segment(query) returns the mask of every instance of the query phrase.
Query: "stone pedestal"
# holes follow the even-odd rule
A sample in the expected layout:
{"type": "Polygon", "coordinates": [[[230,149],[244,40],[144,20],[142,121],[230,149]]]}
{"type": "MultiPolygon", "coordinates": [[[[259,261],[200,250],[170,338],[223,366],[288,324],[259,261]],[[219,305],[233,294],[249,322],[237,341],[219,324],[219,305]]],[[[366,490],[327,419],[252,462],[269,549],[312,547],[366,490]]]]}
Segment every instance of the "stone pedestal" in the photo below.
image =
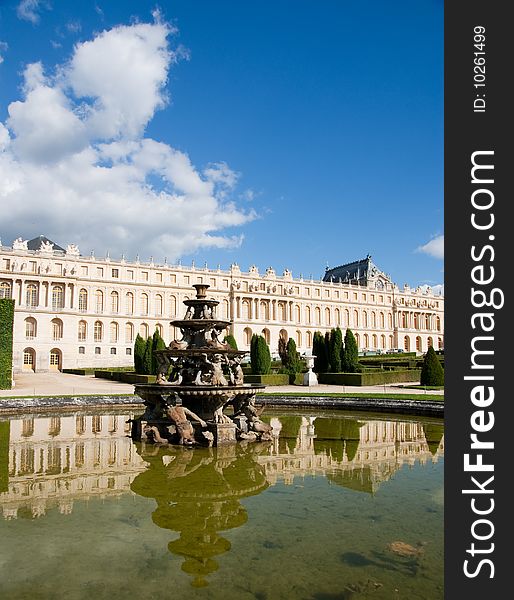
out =
{"type": "Polygon", "coordinates": [[[214,445],[218,446],[226,444],[231,444],[236,442],[236,428],[235,424],[231,423],[208,423],[208,429],[214,436],[214,445]]]}
{"type": "Polygon", "coordinates": [[[306,355],[306,359],[308,370],[304,375],[303,380],[303,386],[313,386],[318,385],[317,375],[312,370],[314,366],[314,361],[315,355],[306,355]]]}

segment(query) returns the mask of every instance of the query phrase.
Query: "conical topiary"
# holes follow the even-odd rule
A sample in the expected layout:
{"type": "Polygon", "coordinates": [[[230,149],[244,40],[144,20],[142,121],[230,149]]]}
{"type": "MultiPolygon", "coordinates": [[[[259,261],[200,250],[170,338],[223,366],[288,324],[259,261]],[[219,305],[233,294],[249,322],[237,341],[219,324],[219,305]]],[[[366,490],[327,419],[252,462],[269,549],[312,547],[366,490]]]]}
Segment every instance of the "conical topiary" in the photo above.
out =
{"type": "Polygon", "coordinates": [[[444,386],[444,371],[439,360],[438,359],[432,346],[431,345],[425,355],[420,377],[420,384],[424,386],[444,386]]]}

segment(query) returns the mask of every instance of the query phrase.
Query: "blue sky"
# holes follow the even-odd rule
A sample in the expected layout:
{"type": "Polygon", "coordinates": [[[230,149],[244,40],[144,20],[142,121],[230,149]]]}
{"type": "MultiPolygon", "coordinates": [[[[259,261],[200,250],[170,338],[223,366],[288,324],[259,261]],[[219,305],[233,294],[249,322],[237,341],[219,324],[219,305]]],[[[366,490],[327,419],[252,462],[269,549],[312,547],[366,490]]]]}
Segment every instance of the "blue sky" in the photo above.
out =
{"type": "Polygon", "coordinates": [[[321,277],[324,269],[370,255],[399,285],[441,284],[443,280],[443,5],[442,1],[314,0],[233,1],[176,0],[172,2],[24,0],[0,2],[0,235],[5,245],[20,235],[26,239],[43,233],[61,245],[77,242],[83,254],[109,255],[174,260],[226,267],[236,261],[244,269],[255,263],[261,271],[272,265],[278,273],[289,267],[295,275],[321,277]]]}

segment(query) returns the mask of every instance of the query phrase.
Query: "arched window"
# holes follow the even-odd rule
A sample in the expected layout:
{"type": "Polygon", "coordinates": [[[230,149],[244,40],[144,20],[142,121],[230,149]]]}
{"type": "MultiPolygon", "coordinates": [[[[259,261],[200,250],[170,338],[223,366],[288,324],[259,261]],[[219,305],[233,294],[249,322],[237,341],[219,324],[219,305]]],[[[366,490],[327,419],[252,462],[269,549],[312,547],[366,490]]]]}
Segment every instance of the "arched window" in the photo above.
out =
{"type": "Polygon", "coordinates": [[[431,316],[430,314],[426,314],[425,317],[425,328],[426,330],[430,330],[431,328],[431,316]]]}
{"type": "Polygon", "coordinates": [[[229,304],[228,300],[223,300],[222,307],[222,318],[228,319],[229,317],[229,304]]]}
{"type": "Polygon", "coordinates": [[[26,288],[26,307],[37,307],[38,299],[38,290],[36,284],[28,284],[26,288]]]}
{"type": "Polygon", "coordinates": [[[393,325],[392,314],[390,313],[388,313],[388,328],[391,329],[392,329],[393,325]]]}
{"type": "Polygon", "coordinates": [[[376,320],[376,314],[373,310],[371,314],[371,326],[372,328],[376,328],[377,325],[376,320]]]}
{"type": "Polygon", "coordinates": [[[295,321],[298,323],[302,322],[301,321],[301,310],[299,304],[295,305],[295,321]]]}
{"type": "Polygon", "coordinates": [[[243,330],[244,341],[245,345],[249,346],[251,342],[252,334],[252,330],[248,327],[243,330]]]}
{"type": "Polygon", "coordinates": [[[156,294],[155,299],[155,315],[160,317],[163,313],[163,298],[161,294],[156,294]]]}
{"type": "Polygon", "coordinates": [[[363,335],[363,342],[364,346],[363,347],[365,350],[369,348],[369,337],[367,333],[363,335]]]}
{"type": "Polygon", "coordinates": [[[373,349],[377,349],[378,347],[378,339],[376,334],[373,334],[372,337],[372,347],[373,349]]]}
{"type": "Polygon", "coordinates": [[[308,331],[306,333],[306,347],[310,349],[312,346],[312,332],[308,331]]]}
{"type": "Polygon", "coordinates": [[[29,317],[25,319],[25,335],[26,339],[33,339],[36,337],[37,333],[37,326],[36,321],[33,317],[29,317]]]}
{"type": "Polygon", "coordinates": [[[394,338],[393,335],[389,335],[389,345],[388,347],[392,349],[393,347],[394,342],[394,338]]]}
{"type": "MultiPolygon", "coordinates": [[[[50,361],[49,359],[50,370],[61,370],[62,366],[62,354],[60,350],[54,347],[50,352],[50,361]]],[[[52,434],[51,431],[48,433],[52,434]]],[[[53,422],[53,417],[52,420],[53,422]]]]}
{"type": "Polygon", "coordinates": [[[52,325],[52,336],[53,340],[58,340],[62,339],[63,333],[63,324],[62,320],[58,319],[52,319],[51,323],[52,325]]]}
{"type": "Polygon", "coordinates": [[[279,333],[279,338],[285,339],[283,340],[286,342],[287,342],[289,337],[287,332],[285,329],[281,329],[279,333]]]}
{"type": "Polygon", "coordinates": [[[302,334],[300,330],[297,330],[296,333],[296,343],[297,347],[301,347],[302,345],[302,334]]]}
{"type": "Polygon", "coordinates": [[[86,289],[82,288],[79,292],[78,307],[80,312],[86,312],[88,307],[88,293],[86,289]]]}
{"type": "Polygon", "coordinates": [[[12,288],[10,282],[4,281],[3,280],[0,284],[0,299],[5,298],[11,298],[12,296],[12,288]]]}
{"type": "Polygon", "coordinates": [[[141,337],[145,340],[149,337],[149,328],[148,324],[144,323],[143,322],[140,326],[140,333],[141,337]]]}
{"type": "Polygon", "coordinates": [[[118,323],[114,321],[110,323],[110,343],[114,343],[118,341],[119,333],[119,328],[118,323]]]}
{"type": "Polygon", "coordinates": [[[320,325],[321,323],[321,311],[319,307],[315,307],[315,323],[316,325],[320,325]]]}
{"type": "Polygon", "coordinates": [[[438,337],[438,349],[441,350],[443,349],[443,339],[440,337],[438,337]]]}
{"type": "Polygon", "coordinates": [[[129,343],[133,342],[134,338],[134,327],[132,323],[128,322],[127,322],[125,326],[125,340],[128,344],[129,343]]]}
{"type": "Polygon", "coordinates": [[[437,331],[441,331],[441,320],[439,316],[437,316],[436,321],[436,325],[437,331]]]}
{"type": "Polygon", "coordinates": [[[141,314],[144,315],[148,315],[149,309],[149,299],[148,294],[144,293],[141,296],[141,314]]]}
{"type": "Polygon", "coordinates": [[[94,326],[94,341],[97,342],[102,341],[103,337],[103,325],[101,321],[95,321],[94,326]]]}
{"type": "Polygon", "coordinates": [[[420,329],[420,317],[419,313],[414,313],[414,328],[416,329],[420,329]]]}
{"type": "Polygon", "coordinates": [[[432,337],[428,337],[427,344],[428,347],[433,347],[433,339],[432,337]]]}
{"type": "Polygon", "coordinates": [[[325,308],[325,325],[329,326],[330,324],[331,326],[331,313],[329,307],[325,308]]]}
{"type": "Polygon", "coordinates": [[[95,293],[95,312],[97,313],[101,313],[103,312],[104,302],[104,296],[102,291],[100,290],[96,290],[95,293]]]}
{"type": "Polygon", "coordinates": [[[356,341],[357,349],[361,348],[360,347],[360,335],[359,333],[355,333],[354,336],[356,341]]]}
{"type": "Polygon", "coordinates": [[[408,328],[408,316],[406,312],[402,312],[402,327],[404,328],[408,328]]]}
{"type": "Polygon", "coordinates": [[[242,319],[247,320],[251,319],[250,318],[250,310],[249,301],[245,299],[245,300],[242,301],[242,319]]]}
{"type": "Polygon", "coordinates": [[[162,339],[163,335],[163,326],[159,323],[157,324],[156,325],[156,329],[162,339]]]}
{"type": "Polygon", "coordinates": [[[336,326],[341,326],[341,317],[339,308],[336,308],[335,311],[335,322],[336,326]]]}
{"type": "MultiPolygon", "coordinates": [[[[363,313],[363,327],[367,328],[368,326],[368,315],[367,311],[364,310],[363,313]]],[[[366,348],[368,347],[366,346],[365,346],[366,348]]]]}
{"type": "Polygon", "coordinates": [[[279,317],[279,321],[283,322],[287,321],[287,307],[285,303],[279,301],[278,305],[279,317]]]}
{"type": "Polygon", "coordinates": [[[78,341],[86,341],[87,337],[87,322],[83,320],[80,320],[78,324],[78,341]]]}
{"type": "Polygon", "coordinates": [[[354,310],[353,313],[353,325],[354,327],[358,327],[359,325],[359,315],[358,310],[354,310]]]}
{"type": "Polygon", "coordinates": [[[416,350],[421,352],[422,350],[422,340],[420,336],[417,336],[416,339],[416,350]]]}
{"type": "Polygon", "coordinates": [[[261,319],[268,320],[269,320],[269,303],[266,301],[261,301],[260,304],[260,313],[261,319]]]}
{"type": "Polygon", "coordinates": [[[270,331],[266,328],[265,327],[262,331],[262,335],[269,346],[270,343],[270,331]]]}
{"type": "Polygon", "coordinates": [[[35,358],[36,358],[35,350],[31,348],[25,348],[23,352],[23,370],[30,370],[34,371],[36,362],[35,358]]]}
{"type": "Polygon", "coordinates": [[[125,295],[126,313],[130,315],[134,313],[134,294],[131,292],[127,292],[126,297],[125,295]]]}
{"type": "Polygon", "coordinates": [[[308,306],[306,306],[305,309],[305,323],[307,324],[311,324],[311,308],[308,306]]]}
{"type": "Polygon", "coordinates": [[[404,348],[406,352],[409,352],[410,350],[410,340],[409,336],[405,336],[404,339],[404,348]]]}
{"type": "Polygon", "coordinates": [[[111,312],[115,314],[119,312],[119,293],[116,291],[112,291],[110,297],[111,295],[111,312]]]}
{"type": "MultiPolygon", "coordinates": [[[[177,300],[175,296],[173,294],[170,298],[170,315],[172,316],[176,316],[177,312],[177,300]]],[[[228,305],[228,301],[225,300],[224,303],[226,302],[228,305]]]]}
{"type": "Polygon", "coordinates": [[[350,313],[348,309],[345,309],[344,313],[345,315],[345,320],[344,325],[347,327],[349,327],[350,323],[350,313]]]}
{"type": "Polygon", "coordinates": [[[385,328],[385,316],[383,312],[380,312],[379,319],[380,328],[385,328]]]}
{"type": "Polygon", "coordinates": [[[379,346],[383,349],[386,349],[386,337],[383,333],[381,336],[381,346],[379,346]]]}
{"type": "Polygon", "coordinates": [[[64,291],[62,286],[53,286],[52,291],[52,310],[56,310],[64,308],[64,291]]]}

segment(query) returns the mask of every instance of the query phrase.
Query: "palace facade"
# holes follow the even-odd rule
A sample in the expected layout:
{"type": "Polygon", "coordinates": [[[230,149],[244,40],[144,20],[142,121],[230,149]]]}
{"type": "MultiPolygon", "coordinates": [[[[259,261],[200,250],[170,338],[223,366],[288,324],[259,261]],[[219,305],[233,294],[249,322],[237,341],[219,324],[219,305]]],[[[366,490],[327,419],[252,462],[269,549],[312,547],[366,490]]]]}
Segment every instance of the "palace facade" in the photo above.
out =
{"type": "Polygon", "coordinates": [[[271,266],[263,274],[254,266],[244,273],[236,263],[227,270],[149,262],[118,260],[81,255],[77,246],[70,244],[65,249],[42,236],[31,240],[16,239],[11,246],[0,245],[0,296],[15,299],[14,346],[14,372],[29,370],[40,372],[67,368],[125,366],[133,364],[133,343],[138,333],[146,339],[157,328],[167,344],[181,335],[169,322],[183,317],[185,309],[182,301],[194,297],[194,283],[209,284],[208,295],[219,301],[218,317],[231,321],[230,331],[237,341],[239,349],[248,350],[253,333],[264,335],[273,353],[277,350],[280,337],[294,339],[301,354],[311,350],[314,331],[324,332],[338,326],[344,331],[349,327],[354,334],[360,351],[385,352],[396,349],[424,353],[430,345],[437,349],[444,349],[444,298],[428,289],[399,287],[373,263],[370,257],[327,270],[320,280],[295,278],[288,269],[278,276],[271,266]]]}

